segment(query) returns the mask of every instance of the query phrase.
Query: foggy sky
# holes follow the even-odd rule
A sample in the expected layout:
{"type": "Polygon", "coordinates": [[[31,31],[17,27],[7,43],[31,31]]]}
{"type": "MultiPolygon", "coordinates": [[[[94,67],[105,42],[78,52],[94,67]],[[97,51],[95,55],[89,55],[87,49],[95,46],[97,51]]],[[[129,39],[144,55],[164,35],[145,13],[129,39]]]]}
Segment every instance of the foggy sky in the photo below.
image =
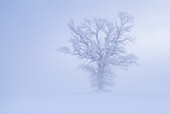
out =
{"type": "Polygon", "coordinates": [[[78,24],[83,18],[100,17],[105,17],[111,20],[116,16],[119,11],[127,12],[133,15],[135,19],[135,25],[132,32],[136,38],[136,44],[130,47],[130,51],[137,55],[139,65],[130,67],[128,71],[124,71],[118,70],[116,73],[116,84],[113,88],[113,92],[128,93],[138,93],[161,94],[170,94],[170,44],[169,46],[170,40],[170,17],[169,13],[170,9],[170,1],[166,0],[151,0],[149,1],[145,0],[141,1],[131,0],[107,0],[103,1],[93,0],[87,0],[83,1],[79,0],[27,0],[5,0],[0,2],[0,90],[3,95],[42,93],[69,92],[73,92],[88,91],[92,90],[89,83],[88,74],[77,69],[78,66],[81,61],[75,57],[59,53],[54,49],[61,46],[69,44],[70,31],[67,27],[67,23],[72,19],[78,24]]]}

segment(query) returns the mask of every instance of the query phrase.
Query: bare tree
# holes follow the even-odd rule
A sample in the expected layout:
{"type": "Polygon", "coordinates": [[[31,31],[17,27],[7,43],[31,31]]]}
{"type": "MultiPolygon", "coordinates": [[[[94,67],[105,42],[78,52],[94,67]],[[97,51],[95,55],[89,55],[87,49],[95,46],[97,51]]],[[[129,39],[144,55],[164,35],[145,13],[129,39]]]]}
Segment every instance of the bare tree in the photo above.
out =
{"type": "Polygon", "coordinates": [[[111,70],[117,67],[125,69],[130,65],[134,63],[135,63],[136,59],[135,55],[131,54],[128,54],[126,50],[127,45],[135,43],[134,42],[134,36],[133,38],[131,34],[130,36],[131,29],[133,26],[133,17],[126,13],[119,12],[121,13],[118,13],[118,19],[113,22],[110,21],[106,19],[101,18],[85,19],[84,20],[81,24],[77,26],[71,21],[68,25],[69,29],[70,27],[72,37],[71,37],[70,41],[72,45],[72,48],[64,47],[59,48],[59,51],[68,54],[74,55],[86,60],[86,63],[81,64],[81,68],[82,68],[87,71],[91,74],[90,76],[92,80],[91,84],[99,90],[104,90],[106,86],[110,86],[114,84],[113,79],[114,75],[113,74],[113,70],[111,70]]]}

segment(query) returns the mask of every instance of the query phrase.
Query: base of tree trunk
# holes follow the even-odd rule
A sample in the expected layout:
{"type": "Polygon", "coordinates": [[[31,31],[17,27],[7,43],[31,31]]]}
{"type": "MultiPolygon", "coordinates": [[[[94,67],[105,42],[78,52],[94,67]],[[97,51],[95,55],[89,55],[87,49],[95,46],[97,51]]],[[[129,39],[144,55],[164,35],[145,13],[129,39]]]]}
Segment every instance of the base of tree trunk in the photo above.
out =
{"type": "Polygon", "coordinates": [[[109,92],[113,92],[110,90],[102,89],[98,89],[93,92],[96,92],[100,93],[109,92]]]}

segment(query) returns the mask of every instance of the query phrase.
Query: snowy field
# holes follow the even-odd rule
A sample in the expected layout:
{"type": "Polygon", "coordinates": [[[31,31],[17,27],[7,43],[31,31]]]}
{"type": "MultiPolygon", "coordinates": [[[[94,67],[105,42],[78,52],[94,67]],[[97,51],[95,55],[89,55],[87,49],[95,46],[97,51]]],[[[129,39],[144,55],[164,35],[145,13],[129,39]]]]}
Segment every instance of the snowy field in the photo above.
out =
{"type": "Polygon", "coordinates": [[[3,103],[1,102],[2,106],[2,110],[1,114],[170,114],[170,96],[168,95],[136,95],[132,94],[130,95],[111,93],[57,93],[59,94],[38,95],[14,97],[7,100],[4,100],[3,103]]]}

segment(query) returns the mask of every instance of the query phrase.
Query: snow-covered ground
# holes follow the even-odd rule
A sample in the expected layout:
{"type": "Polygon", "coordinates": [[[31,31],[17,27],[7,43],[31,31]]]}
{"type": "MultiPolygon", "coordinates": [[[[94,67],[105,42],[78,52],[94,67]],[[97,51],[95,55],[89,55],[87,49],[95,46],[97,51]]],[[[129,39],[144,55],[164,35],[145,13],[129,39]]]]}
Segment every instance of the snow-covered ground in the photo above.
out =
{"type": "Polygon", "coordinates": [[[34,95],[15,97],[7,99],[4,99],[1,103],[1,114],[170,114],[170,96],[168,95],[156,95],[128,94],[104,93],[58,93],[54,94],[48,94],[34,95]]]}

